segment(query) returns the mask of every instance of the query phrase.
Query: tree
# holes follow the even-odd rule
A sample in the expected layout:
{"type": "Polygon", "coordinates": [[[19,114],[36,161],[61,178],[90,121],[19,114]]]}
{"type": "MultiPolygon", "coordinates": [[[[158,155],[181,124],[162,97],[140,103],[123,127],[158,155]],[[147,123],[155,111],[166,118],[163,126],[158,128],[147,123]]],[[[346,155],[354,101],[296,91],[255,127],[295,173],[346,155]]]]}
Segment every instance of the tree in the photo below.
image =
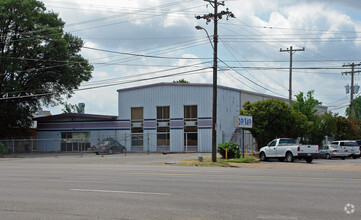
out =
{"type": "Polygon", "coordinates": [[[173,83],[189,83],[191,82],[184,80],[186,79],[179,79],[181,80],[173,81],[173,83]]]}
{"type": "Polygon", "coordinates": [[[302,112],[300,113],[304,114],[310,121],[317,111],[315,108],[315,106],[322,104],[322,103],[317,100],[313,97],[314,91],[315,90],[310,90],[312,91],[308,91],[306,97],[304,97],[304,93],[302,92],[295,96],[297,100],[296,102],[292,102],[292,108],[296,110],[298,112],[302,112]]]}
{"type": "Polygon", "coordinates": [[[309,128],[305,132],[303,136],[300,136],[303,142],[309,142],[307,143],[317,144],[321,145],[326,135],[331,137],[337,129],[336,122],[333,117],[332,113],[326,113],[323,115],[317,115],[316,113],[317,111],[315,107],[318,105],[323,104],[317,100],[313,96],[315,90],[310,90],[312,91],[308,91],[305,97],[303,92],[301,92],[295,96],[297,101],[292,103],[293,109],[300,113],[304,114],[308,120],[309,128]]]}
{"type": "Polygon", "coordinates": [[[296,138],[300,136],[308,127],[307,119],[304,115],[292,110],[284,101],[270,99],[268,100],[255,102],[255,103],[246,102],[243,106],[244,110],[239,111],[241,115],[249,115],[253,117],[253,127],[250,131],[257,141],[258,147],[262,147],[270,141],[275,138],[280,137],[285,137],[296,138]]]}
{"type": "Polygon", "coordinates": [[[70,98],[75,89],[79,87],[81,82],[90,80],[93,67],[79,53],[83,43],[81,39],[63,31],[64,23],[54,12],[47,12],[43,3],[37,0],[0,0],[0,96],[0,135],[10,137],[17,128],[25,128],[30,126],[32,122],[32,114],[42,105],[56,105],[62,103],[62,97],[70,98]]]}
{"type": "MultiPolygon", "coordinates": [[[[353,100],[353,117],[360,119],[361,119],[361,96],[359,96],[353,100]]],[[[346,116],[350,117],[351,115],[350,108],[351,110],[350,106],[346,108],[346,116]]]]}
{"type": "Polygon", "coordinates": [[[64,105],[64,109],[62,109],[62,111],[64,114],[71,113],[80,113],[78,114],[82,113],[82,108],[80,106],[71,104],[66,102],[64,105]]]}
{"type": "Polygon", "coordinates": [[[337,140],[360,139],[361,137],[360,131],[361,127],[361,121],[358,119],[351,118],[347,118],[340,116],[338,116],[337,118],[336,116],[337,130],[334,135],[334,139],[337,140]]]}
{"type": "Polygon", "coordinates": [[[310,128],[306,131],[306,133],[303,137],[303,139],[312,144],[315,144],[322,145],[322,143],[325,138],[325,136],[330,136],[328,137],[333,138],[337,132],[337,122],[336,117],[338,116],[331,114],[333,113],[326,113],[322,115],[314,115],[312,121],[309,121],[311,124],[310,128]]]}

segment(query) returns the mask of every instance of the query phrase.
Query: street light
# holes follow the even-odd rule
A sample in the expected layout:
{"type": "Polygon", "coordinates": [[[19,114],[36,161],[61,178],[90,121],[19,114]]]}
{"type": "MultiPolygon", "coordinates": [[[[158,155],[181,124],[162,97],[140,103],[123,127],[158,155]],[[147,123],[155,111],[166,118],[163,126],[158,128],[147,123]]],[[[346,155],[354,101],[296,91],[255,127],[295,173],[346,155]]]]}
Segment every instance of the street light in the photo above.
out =
{"type": "MultiPolygon", "coordinates": [[[[214,45],[213,45],[208,33],[206,29],[200,26],[196,26],[194,27],[198,30],[203,30],[205,31],[213,49],[213,84],[212,88],[213,92],[212,115],[212,162],[216,162],[217,161],[216,156],[217,152],[217,148],[216,144],[217,140],[217,130],[216,132],[217,126],[217,75],[217,44],[218,40],[217,25],[217,19],[215,16],[214,27],[214,32],[213,39],[214,45]]],[[[217,14],[217,11],[215,11],[215,14],[217,14]]],[[[217,0],[216,3],[217,5],[217,0]]]]}
{"type": "Polygon", "coordinates": [[[211,45],[213,50],[214,50],[214,47],[209,35],[206,29],[198,25],[194,27],[198,30],[204,30],[206,33],[209,41],[211,45]]]}

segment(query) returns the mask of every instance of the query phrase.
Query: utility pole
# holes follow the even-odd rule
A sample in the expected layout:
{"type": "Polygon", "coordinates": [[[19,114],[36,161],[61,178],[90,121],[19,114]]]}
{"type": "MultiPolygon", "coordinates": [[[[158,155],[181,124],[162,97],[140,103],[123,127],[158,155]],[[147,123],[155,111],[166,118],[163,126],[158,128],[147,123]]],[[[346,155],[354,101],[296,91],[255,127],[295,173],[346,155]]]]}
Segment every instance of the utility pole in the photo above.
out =
{"type": "Polygon", "coordinates": [[[196,16],[196,19],[206,19],[207,23],[208,24],[213,18],[214,24],[213,47],[213,92],[212,115],[212,162],[216,162],[217,158],[216,157],[217,150],[216,141],[217,133],[216,131],[217,127],[216,122],[217,124],[217,68],[218,70],[217,61],[217,57],[218,29],[218,19],[222,19],[222,15],[226,15],[228,20],[229,17],[234,17],[233,13],[229,12],[228,9],[226,11],[222,11],[218,13],[218,6],[220,5],[224,6],[224,1],[220,2],[216,0],[203,0],[209,3],[214,9],[214,14],[210,13],[202,16],[196,16]]]}
{"type": "Polygon", "coordinates": [[[302,49],[293,49],[293,48],[291,45],[290,48],[285,49],[287,50],[280,49],[280,52],[288,52],[290,55],[290,59],[289,76],[289,106],[292,107],[292,68],[293,58],[293,54],[298,51],[305,51],[305,50],[304,46],[302,49]]]}
{"type": "Polygon", "coordinates": [[[357,64],[352,63],[352,64],[345,65],[347,64],[345,64],[341,67],[351,67],[351,71],[349,72],[343,72],[341,73],[346,75],[349,74],[351,75],[351,85],[350,102],[350,118],[354,117],[353,116],[353,101],[354,85],[354,73],[360,73],[361,71],[359,70],[360,71],[355,71],[355,66],[361,66],[361,64],[357,64]]]}

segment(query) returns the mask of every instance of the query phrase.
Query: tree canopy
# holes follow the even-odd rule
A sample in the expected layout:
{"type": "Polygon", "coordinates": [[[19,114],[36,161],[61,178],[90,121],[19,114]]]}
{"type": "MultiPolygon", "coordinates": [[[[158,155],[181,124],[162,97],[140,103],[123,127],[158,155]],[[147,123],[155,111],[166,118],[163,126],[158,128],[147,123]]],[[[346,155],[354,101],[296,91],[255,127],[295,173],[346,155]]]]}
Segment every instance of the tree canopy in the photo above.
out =
{"type": "Polygon", "coordinates": [[[36,0],[0,0],[0,96],[0,136],[11,136],[13,131],[19,128],[25,128],[30,126],[32,122],[32,114],[42,105],[54,105],[62,103],[62,97],[70,98],[75,89],[79,87],[81,82],[90,80],[93,68],[91,64],[79,54],[84,42],[79,38],[63,31],[64,23],[56,13],[47,11],[43,3],[36,0]]]}
{"type": "Polygon", "coordinates": [[[312,90],[307,92],[306,97],[305,97],[303,92],[301,92],[297,95],[295,95],[297,101],[296,102],[292,102],[292,108],[296,110],[297,112],[301,112],[303,114],[309,119],[310,119],[314,116],[317,111],[315,107],[316,106],[322,104],[322,103],[317,100],[313,97],[314,91],[315,90],[312,90]]]}
{"type": "Polygon", "coordinates": [[[73,104],[69,103],[66,102],[64,105],[64,109],[63,107],[62,111],[64,114],[71,113],[79,113],[79,114],[83,112],[83,109],[78,105],[73,104]]]}
{"type": "MultiPolygon", "coordinates": [[[[353,114],[352,116],[358,119],[361,119],[361,96],[359,96],[353,100],[353,114]]],[[[350,117],[351,115],[351,108],[350,106],[346,108],[346,116],[350,117]]]]}
{"type": "Polygon", "coordinates": [[[190,83],[190,82],[184,79],[180,79],[176,81],[173,81],[173,83],[190,83]]]}
{"type": "Polygon", "coordinates": [[[301,133],[307,129],[307,118],[303,114],[299,114],[291,108],[283,101],[279,100],[269,99],[270,100],[260,101],[253,103],[247,102],[243,105],[244,109],[240,111],[240,115],[249,115],[253,117],[253,127],[250,131],[257,141],[258,147],[262,147],[270,141],[275,138],[280,137],[288,137],[295,138],[299,137],[301,133]]]}

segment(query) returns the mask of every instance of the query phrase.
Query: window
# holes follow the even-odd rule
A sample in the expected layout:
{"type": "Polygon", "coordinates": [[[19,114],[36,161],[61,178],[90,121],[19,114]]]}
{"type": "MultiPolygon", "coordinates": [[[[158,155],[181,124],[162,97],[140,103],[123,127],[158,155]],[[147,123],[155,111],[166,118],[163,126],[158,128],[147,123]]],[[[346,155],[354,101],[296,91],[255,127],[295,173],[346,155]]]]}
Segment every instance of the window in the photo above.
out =
{"type": "Polygon", "coordinates": [[[138,107],[134,108],[131,108],[131,132],[132,146],[143,146],[143,107],[138,107]]]}
{"type": "Polygon", "coordinates": [[[197,119],[197,106],[184,106],[184,118],[188,120],[193,119],[197,119]]]}
{"type": "Polygon", "coordinates": [[[76,151],[74,152],[82,151],[86,151],[90,146],[90,133],[88,132],[62,132],[61,135],[61,151],[65,152],[69,152],[76,151]]]}
{"type": "Polygon", "coordinates": [[[168,106],[165,106],[161,107],[157,107],[157,121],[168,121],[169,123],[170,117],[170,107],[168,106]]]}
{"type": "Polygon", "coordinates": [[[157,107],[157,146],[170,146],[170,129],[169,125],[170,121],[170,107],[168,106],[160,106],[162,107],[157,107]]]}
{"type": "Polygon", "coordinates": [[[274,141],[270,143],[269,146],[275,146],[277,142],[278,141],[274,141]]]}
{"type": "Polygon", "coordinates": [[[198,134],[197,119],[198,117],[197,108],[196,104],[191,106],[184,106],[184,135],[185,151],[188,151],[188,147],[191,146],[197,146],[198,144],[198,134]]]}

